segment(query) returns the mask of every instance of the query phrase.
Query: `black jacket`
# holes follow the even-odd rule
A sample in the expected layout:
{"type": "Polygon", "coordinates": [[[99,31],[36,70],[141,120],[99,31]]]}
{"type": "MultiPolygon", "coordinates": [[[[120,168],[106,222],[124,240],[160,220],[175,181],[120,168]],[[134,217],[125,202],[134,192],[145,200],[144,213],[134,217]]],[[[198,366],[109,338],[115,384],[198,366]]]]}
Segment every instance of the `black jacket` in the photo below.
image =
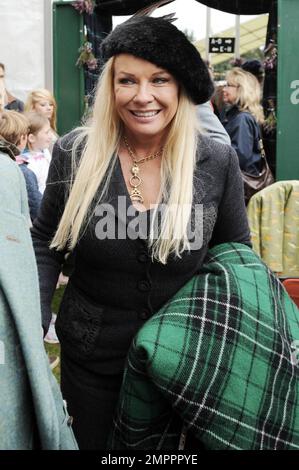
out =
{"type": "MultiPolygon", "coordinates": [[[[143,323],[183,286],[201,267],[209,246],[230,241],[251,244],[244,203],[243,186],[236,154],[230,146],[220,144],[201,136],[198,147],[198,161],[194,177],[194,204],[203,204],[203,247],[190,252],[184,252],[181,259],[171,256],[166,265],[151,260],[146,240],[141,238],[131,239],[99,240],[96,235],[102,220],[97,214],[93,216],[75,249],[75,268],[65,292],[56,324],[56,328],[64,352],[90,370],[105,374],[122,373],[124,360],[132,338],[143,323]]],[[[47,185],[39,214],[33,225],[32,234],[39,272],[44,331],[47,331],[51,317],[51,301],[64,257],[64,253],[49,250],[48,245],[55,231],[64,207],[66,185],[62,182],[69,179],[70,167],[70,153],[62,149],[71,148],[73,137],[71,133],[55,144],[47,185]]],[[[108,223],[115,222],[117,227],[127,228],[129,220],[117,205],[117,196],[123,196],[125,210],[129,207],[130,201],[120,164],[117,158],[107,199],[110,204],[105,216],[108,223]]],[[[142,217],[147,217],[149,213],[143,213],[142,217]]]]}

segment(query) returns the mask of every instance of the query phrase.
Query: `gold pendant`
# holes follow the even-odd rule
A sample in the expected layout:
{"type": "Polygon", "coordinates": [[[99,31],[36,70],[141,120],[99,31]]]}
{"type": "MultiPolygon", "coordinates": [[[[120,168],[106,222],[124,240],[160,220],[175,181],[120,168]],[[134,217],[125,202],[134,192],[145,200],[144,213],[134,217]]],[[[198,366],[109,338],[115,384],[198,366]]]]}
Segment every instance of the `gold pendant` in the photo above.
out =
{"type": "Polygon", "coordinates": [[[140,190],[139,190],[136,188],[135,188],[131,191],[130,195],[130,199],[131,197],[132,202],[138,202],[143,203],[144,201],[144,200],[141,194],[140,190]]]}
{"type": "Polygon", "coordinates": [[[138,174],[140,170],[136,163],[134,162],[133,166],[131,169],[131,171],[133,175],[130,179],[130,184],[133,188],[133,189],[130,194],[130,195],[132,202],[139,202],[143,204],[144,200],[139,189],[138,189],[142,182],[141,178],[138,174]]]}

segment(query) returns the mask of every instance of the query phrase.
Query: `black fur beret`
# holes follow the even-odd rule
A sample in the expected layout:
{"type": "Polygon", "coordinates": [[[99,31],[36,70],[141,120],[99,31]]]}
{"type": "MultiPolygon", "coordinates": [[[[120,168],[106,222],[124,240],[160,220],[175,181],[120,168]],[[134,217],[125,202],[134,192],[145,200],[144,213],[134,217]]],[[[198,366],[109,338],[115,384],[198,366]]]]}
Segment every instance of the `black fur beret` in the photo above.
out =
{"type": "Polygon", "coordinates": [[[184,34],[166,19],[146,16],[136,16],[116,27],[104,40],[101,45],[101,55],[103,60],[106,61],[112,56],[123,53],[131,54],[135,56],[151,62],[169,71],[185,89],[187,94],[195,104],[200,104],[209,100],[213,93],[214,87],[207,68],[196,48],[191,43],[184,34]]]}

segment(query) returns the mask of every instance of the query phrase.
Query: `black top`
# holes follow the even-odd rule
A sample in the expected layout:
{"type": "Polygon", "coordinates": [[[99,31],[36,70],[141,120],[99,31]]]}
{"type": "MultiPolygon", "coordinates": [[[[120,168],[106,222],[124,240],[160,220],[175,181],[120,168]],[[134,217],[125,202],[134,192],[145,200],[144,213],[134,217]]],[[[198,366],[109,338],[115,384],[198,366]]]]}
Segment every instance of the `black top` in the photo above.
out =
{"type": "Polygon", "coordinates": [[[8,103],[5,107],[6,110],[12,110],[20,112],[23,112],[24,110],[24,103],[20,100],[16,98],[14,100],[8,103]]]}
{"type": "MultiPolygon", "coordinates": [[[[205,137],[200,137],[198,146],[197,163],[194,179],[194,197],[193,204],[203,204],[203,230],[199,227],[203,235],[203,246],[190,252],[184,252],[180,259],[171,255],[166,265],[151,260],[144,233],[139,232],[139,236],[134,240],[127,237],[123,239],[97,239],[103,219],[98,215],[93,215],[83,235],[75,249],[75,267],[67,289],[75,291],[83,302],[90,302],[89,317],[105,314],[113,324],[106,333],[105,341],[109,335],[113,338],[119,323],[123,322],[126,329],[124,343],[119,348],[126,351],[133,336],[143,323],[183,286],[201,267],[209,246],[225,242],[238,242],[250,245],[250,236],[244,202],[243,185],[240,174],[237,156],[231,147],[213,141],[205,137]],[[91,312],[96,306],[101,309],[97,312],[91,312]]],[[[70,153],[62,149],[71,148],[74,132],[57,141],[55,145],[46,188],[39,214],[33,225],[32,234],[39,271],[43,321],[46,332],[51,318],[51,301],[65,253],[49,250],[48,244],[56,229],[60,217],[63,211],[66,185],[63,181],[69,180],[70,166],[70,153]]],[[[125,212],[131,204],[119,161],[117,158],[106,201],[111,204],[104,215],[107,224],[116,222],[116,230],[128,228],[129,219],[125,212]],[[117,196],[124,196],[124,210],[117,206],[117,196]]],[[[77,338],[72,338],[74,346],[93,336],[92,328],[83,336],[79,334],[77,329],[77,338]]],[[[113,341],[106,345],[107,357],[118,348],[113,341]]],[[[150,216],[148,212],[140,215],[144,218],[150,216]]],[[[88,350],[82,348],[80,358],[88,350]]],[[[69,323],[65,328],[67,333],[71,328],[69,323]]],[[[78,315],[77,323],[82,321],[82,316],[78,315]]],[[[102,323],[105,327],[105,315],[102,323]]]]}

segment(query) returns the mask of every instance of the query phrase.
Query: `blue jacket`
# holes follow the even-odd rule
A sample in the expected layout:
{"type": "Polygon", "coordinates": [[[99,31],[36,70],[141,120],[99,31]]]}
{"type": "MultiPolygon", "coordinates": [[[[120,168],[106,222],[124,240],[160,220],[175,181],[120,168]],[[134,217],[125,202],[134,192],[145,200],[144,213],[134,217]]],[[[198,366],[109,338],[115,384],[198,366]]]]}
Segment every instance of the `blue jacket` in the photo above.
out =
{"type": "Polygon", "coordinates": [[[57,383],[50,369],[44,347],[42,336],[40,304],[37,270],[29,230],[30,223],[26,191],[24,179],[16,163],[5,154],[0,152],[0,318],[0,450],[27,450],[35,448],[52,450],[57,449],[77,449],[77,445],[70,425],[70,421],[57,383]]]}
{"type": "Polygon", "coordinates": [[[239,160],[240,169],[251,174],[258,174],[261,160],[261,156],[259,144],[260,134],[259,126],[253,115],[248,112],[239,111],[237,107],[233,106],[222,115],[222,123],[230,137],[232,147],[236,150],[239,160]]]}
{"type": "Polygon", "coordinates": [[[41,204],[42,196],[38,188],[38,184],[36,176],[33,171],[28,168],[27,163],[21,163],[20,168],[24,176],[27,190],[29,207],[31,220],[33,221],[37,216],[40,205],[41,204]]]}

